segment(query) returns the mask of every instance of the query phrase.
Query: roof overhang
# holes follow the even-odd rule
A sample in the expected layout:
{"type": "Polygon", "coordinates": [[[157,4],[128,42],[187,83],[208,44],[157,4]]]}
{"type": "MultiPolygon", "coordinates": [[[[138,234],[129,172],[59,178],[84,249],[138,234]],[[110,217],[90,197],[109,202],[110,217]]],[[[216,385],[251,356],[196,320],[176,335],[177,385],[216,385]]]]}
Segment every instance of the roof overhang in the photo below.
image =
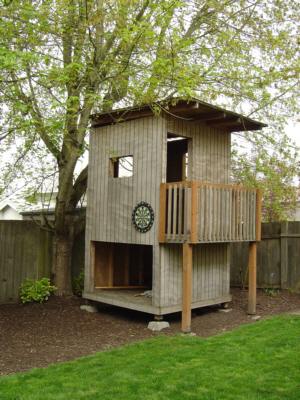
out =
{"type": "Polygon", "coordinates": [[[138,107],[134,107],[118,109],[107,112],[99,113],[92,115],[92,127],[96,127],[119,123],[131,120],[155,115],[156,110],[160,110],[163,115],[188,121],[200,121],[212,127],[217,127],[231,132],[259,130],[268,125],[242,115],[196,99],[187,100],[179,99],[170,99],[166,101],[144,105],[138,107]]]}

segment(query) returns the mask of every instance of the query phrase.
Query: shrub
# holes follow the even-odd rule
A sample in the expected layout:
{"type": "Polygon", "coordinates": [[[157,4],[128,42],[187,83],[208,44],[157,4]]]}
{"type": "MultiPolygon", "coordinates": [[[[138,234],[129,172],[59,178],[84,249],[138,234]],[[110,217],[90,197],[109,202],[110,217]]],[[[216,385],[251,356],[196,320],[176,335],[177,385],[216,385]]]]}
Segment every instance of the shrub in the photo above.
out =
{"type": "Polygon", "coordinates": [[[43,278],[39,280],[26,279],[20,287],[20,298],[22,303],[33,302],[37,302],[41,303],[48,300],[49,296],[55,292],[56,287],[50,284],[50,279],[46,278],[43,278]]]}
{"type": "Polygon", "coordinates": [[[73,293],[77,296],[81,297],[84,289],[84,271],[82,270],[77,277],[73,278],[72,286],[73,288],[73,293]]]}

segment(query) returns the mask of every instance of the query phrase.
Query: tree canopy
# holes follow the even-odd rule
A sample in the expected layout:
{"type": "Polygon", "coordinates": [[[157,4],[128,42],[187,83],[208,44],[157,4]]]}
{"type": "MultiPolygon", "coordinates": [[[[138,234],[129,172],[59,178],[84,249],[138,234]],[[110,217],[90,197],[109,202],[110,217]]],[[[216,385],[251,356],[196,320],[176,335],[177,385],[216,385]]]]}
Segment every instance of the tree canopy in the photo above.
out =
{"type": "Polygon", "coordinates": [[[214,102],[255,117],[263,117],[275,125],[298,111],[297,94],[299,90],[299,39],[297,35],[300,13],[299,4],[291,0],[186,0],[1,0],[0,5],[0,103],[2,112],[0,137],[2,150],[18,144],[20,149],[12,152],[13,169],[4,174],[6,180],[27,160],[38,154],[42,161],[47,153],[58,181],[58,191],[53,229],[59,240],[71,236],[68,213],[75,207],[85,190],[87,175],[87,167],[77,174],[76,166],[87,147],[86,138],[91,112],[109,110],[119,105],[123,106],[153,102],[175,94],[187,98],[193,95],[203,100],[214,102]]]}

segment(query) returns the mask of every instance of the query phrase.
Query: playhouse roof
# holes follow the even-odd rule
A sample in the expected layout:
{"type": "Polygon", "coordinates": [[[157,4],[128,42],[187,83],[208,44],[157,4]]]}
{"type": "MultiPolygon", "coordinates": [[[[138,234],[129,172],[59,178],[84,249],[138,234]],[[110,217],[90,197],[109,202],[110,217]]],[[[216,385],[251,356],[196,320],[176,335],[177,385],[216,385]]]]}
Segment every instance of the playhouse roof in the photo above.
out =
{"type": "Polygon", "coordinates": [[[245,116],[205,102],[194,98],[187,100],[175,98],[160,102],[138,106],[118,109],[107,112],[97,113],[92,116],[92,127],[108,125],[149,116],[154,115],[155,111],[160,108],[162,113],[170,115],[171,117],[190,121],[202,121],[213,127],[225,128],[229,131],[240,131],[259,130],[268,125],[257,121],[245,116]]]}

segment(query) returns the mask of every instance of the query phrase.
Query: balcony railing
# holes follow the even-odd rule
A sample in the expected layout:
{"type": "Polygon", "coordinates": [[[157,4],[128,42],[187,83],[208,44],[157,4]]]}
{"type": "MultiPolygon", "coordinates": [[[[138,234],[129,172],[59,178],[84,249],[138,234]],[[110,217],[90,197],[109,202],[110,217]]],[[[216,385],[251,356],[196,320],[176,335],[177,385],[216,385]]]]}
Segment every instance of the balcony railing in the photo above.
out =
{"type": "Polygon", "coordinates": [[[256,189],[248,189],[238,185],[216,184],[194,181],[184,181],[173,183],[161,183],[160,196],[160,223],[159,240],[162,244],[164,242],[184,243],[182,242],[199,243],[253,241],[260,240],[261,196],[260,191],[256,189]]]}

